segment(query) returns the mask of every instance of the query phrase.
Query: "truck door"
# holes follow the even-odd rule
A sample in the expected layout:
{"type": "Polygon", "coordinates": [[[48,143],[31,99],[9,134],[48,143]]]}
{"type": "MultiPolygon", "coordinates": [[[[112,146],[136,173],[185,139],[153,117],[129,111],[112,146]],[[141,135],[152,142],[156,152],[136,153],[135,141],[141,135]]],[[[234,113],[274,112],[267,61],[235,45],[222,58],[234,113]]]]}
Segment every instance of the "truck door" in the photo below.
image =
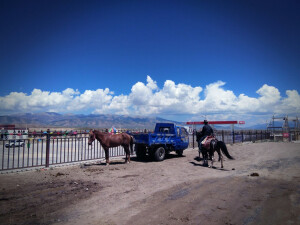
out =
{"type": "Polygon", "coordinates": [[[181,149],[181,132],[180,127],[176,127],[175,130],[176,134],[175,132],[176,136],[176,143],[175,150],[180,149],[181,149]]]}
{"type": "Polygon", "coordinates": [[[188,147],[189,141],[189,135],[185,128],[181,127],[180,132],[181,130],[181,148],[183,149],[188,147]]]}

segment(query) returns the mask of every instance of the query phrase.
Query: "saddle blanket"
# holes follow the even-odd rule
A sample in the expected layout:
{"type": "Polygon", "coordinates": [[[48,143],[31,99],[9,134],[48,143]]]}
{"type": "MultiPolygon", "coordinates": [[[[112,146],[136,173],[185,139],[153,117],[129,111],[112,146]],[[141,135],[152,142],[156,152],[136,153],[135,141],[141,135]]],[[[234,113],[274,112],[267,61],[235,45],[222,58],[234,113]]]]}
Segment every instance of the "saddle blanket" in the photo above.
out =
{"type": "Polygon", "coordinates": [[[215,139],[215,137],[213,136],[208,136],[200,143],[202,144],[204,148],[209,149],[210,148],[210,144],[211,140],[215,139]]]}

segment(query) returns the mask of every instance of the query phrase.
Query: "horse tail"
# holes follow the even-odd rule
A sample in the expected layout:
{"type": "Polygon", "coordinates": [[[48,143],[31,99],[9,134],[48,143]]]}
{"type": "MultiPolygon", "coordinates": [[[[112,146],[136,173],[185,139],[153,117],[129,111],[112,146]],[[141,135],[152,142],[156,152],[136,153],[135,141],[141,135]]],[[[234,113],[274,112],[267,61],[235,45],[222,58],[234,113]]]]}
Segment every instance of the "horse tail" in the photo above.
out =
{"type": "Polygon", "coordinates": [[[130,135],[130,151],[132,155],[134,151],[133,151],[134,137],[130,135]]]}
{"type": "Polygon", "coordinates": [[[229,153],[227,148],[224,142],[222,141],[218,141],[217,144],[221,149],[222,151],[228,159],[234,159],[229,153]]]}

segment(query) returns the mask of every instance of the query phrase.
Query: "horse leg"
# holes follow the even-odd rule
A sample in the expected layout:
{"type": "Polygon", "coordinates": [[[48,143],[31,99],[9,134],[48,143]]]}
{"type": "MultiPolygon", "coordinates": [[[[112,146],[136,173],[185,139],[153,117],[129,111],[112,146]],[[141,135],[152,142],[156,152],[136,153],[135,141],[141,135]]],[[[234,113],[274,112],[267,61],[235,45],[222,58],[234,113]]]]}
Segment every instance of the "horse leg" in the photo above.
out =
{"type": "Polygon", "coordinates": [[[221,168],[223,168],[223,157],[224,156],[220,155],[221,161],[221,168]]]}
{"type": "Polygon", "coordinates": [[[110,162],[109,161],[109,148],[105,148],[104,151],[105,151],[106,165],[108,166],[110,162]]]}
{"type": "MultiPolygon", "coordinates": [[[[200,157],[201,151],[201,144],[202,143],[198,142],[198,147],[199,159],[200,161],[201,155],[200,157]]],[[[202,154],[203,156],[203,153],[202,154]]]]}
{"type": "Polygon", "coordinates": [[[217,150],[219,157],[218,161],[221,161],[221,168],[223,168],[223,157],[219,148],[217,150]]]}
{"type": "Polygon", "coordinates": [[[210,158],[211,156],[211,169],[213,167],[214,155],[215,154],[211,154],[210,158]]]}
{"type": "Polygon", "coordinates": [[[130,155],[129,146],[123,146],[124,149],[126,154],[125,163],[130,163],[130,155]]]}
{"type": "Polygon", "coordinates": [[[128,145],[128,163],[130,163],[130,147],[128,145]]]}
{"type": "Polygon", "coordinates": [[[207,151],[202,149],[203,161],[203,166],[207,166],[208,164],[208,155],[207,151]]]}

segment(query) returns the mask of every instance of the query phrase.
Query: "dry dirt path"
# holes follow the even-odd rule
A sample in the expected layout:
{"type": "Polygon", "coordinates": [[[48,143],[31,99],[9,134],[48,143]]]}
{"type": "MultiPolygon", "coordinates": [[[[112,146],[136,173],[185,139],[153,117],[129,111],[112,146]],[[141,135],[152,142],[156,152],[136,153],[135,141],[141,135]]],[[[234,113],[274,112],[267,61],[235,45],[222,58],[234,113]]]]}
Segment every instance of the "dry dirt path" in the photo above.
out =
{"type": "Polygon", "coordinates": [[[142,162],[134,160],[129,164],[123,164],[123,160],[116,160],[108,167],[103,164],[81,167],[79,165],[10,174],[0,174],[0,224],[126,224],[242,224],[246,225],[255,224],[300,224],[300,143],[249,143],[228,145],[229,153],[236,159],[224,161],[224,169],[220,169],[220,163],[216,161],[214,169],[202,167],[202,162],[198,160],[196,150],[190,149],[184,152],[185,157],[179,157],[172,155],[162,162],[142,162]]]}

